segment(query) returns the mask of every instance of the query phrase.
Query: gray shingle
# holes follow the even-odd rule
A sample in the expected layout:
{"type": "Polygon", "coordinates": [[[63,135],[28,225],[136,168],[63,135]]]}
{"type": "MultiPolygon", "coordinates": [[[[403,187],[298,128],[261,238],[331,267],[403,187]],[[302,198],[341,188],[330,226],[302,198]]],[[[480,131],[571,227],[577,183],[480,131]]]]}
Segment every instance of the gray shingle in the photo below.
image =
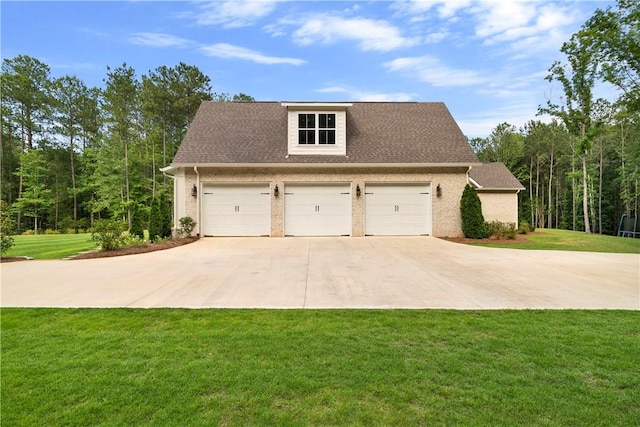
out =
{"type": "Polygon", "coordinates": [[[294,164],[407,163],[476,164],[478,160],[457,124],[443,103],[399,103],[355,102],[347,110],[347,156],[287,156],[287,108],[276,102],[231,103],[203,101],[173,161],[174,166],[245,163],[250,164],[294,164]]]}
{"type": "Polygon", "coordinates": [[[485,190],[495,189],[524,190],[525,188],[503,163],[496,162],[473,166],[468,175],[485,190]]]}

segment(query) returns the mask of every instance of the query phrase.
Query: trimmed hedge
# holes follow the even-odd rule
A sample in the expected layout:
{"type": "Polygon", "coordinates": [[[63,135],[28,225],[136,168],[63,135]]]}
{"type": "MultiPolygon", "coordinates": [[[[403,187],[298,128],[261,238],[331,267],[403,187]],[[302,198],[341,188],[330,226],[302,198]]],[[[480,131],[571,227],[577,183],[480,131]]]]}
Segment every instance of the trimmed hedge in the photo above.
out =
{"type": "Polygon", "coordinates": [[[462,221],[462,230],[465,237],[468,238],[481,239],[487,237],[487,229],[482,212],[481,201],[475,190],[467,183],[463,192],[460,205],[460,209],[462,221]]]}

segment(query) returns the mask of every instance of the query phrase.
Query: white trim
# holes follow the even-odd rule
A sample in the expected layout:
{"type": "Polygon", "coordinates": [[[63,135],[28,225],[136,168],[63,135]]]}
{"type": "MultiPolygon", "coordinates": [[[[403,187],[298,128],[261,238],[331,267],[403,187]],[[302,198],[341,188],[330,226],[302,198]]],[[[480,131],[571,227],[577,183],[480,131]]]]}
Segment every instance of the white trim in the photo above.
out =
{"type": "Polygon", "coordinates": [[[345,108],[353,106],[353,103],[333,102],[334,103],[328,102],[281,102],[281,106],[289,108],[289,107],[294,108],[308,108],[310,107],[315,108],[319,107],[322,108],[326,107],[331,108],[345,108]]]}
{"type": "MultiPolygon", "coordinates": [[[[354,163],[346,163],[342,162],[340,163],[199,163],[195,164],[177,163],[172,166],[177,167],[225,168],[323,168],[460,168],[464,167],[469,168],[471,163],[354,163]]],[[[477,162],[471,165],[477,165],[477,162]]],[[[340,156],[345,158],[348,156],[340,156]]]]}
{"type": "Polygon", "coordinates": [[[471,184],[478,189],[483,189],[483,187],[476,181],[470,176],[468,176],[468,179],[471,184]]]}

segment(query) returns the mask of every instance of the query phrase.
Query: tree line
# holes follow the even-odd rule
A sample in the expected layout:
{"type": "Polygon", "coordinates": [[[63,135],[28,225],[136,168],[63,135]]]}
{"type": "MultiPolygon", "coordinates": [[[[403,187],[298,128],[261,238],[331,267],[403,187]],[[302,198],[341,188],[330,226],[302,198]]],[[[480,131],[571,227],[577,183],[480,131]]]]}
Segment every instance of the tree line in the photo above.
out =
{"type": "MultiPolygon", "coordinates": [[[[233,96],[212,92],[210,79],[196,67],[181,63],[173,67],[161,66],[140,77],[127,65],[107,69],[103,88],[89,87],[76,76],[51,77],[48,65],[32,57],[22,55],[3,61],[0,77],[1,109],[1,198],[11,215],[16,231],[51,229],[61,231],[87,229],[98,218],[112,218],[125,221],[131,229],[133,213],[148,214],[153,201],[160,197],[172,200],[172,183],[158,169],[170,163],[201,101],[253,101],[252,97],[241,93],[233,96]]],[[[546,80],[562,87],[562,97],[540,106],[539,112],[553,117],[550,123],[532,118],[521,130],[507,123],[498,124],[488,137],[470,139],[470,143],[482,162],[504,162],[526,188],[519,196],[520,218],[535,227],[561,228],[613,234],[621,214],[636,215],[640,206],[640,32],[640,0],[618,0],[614,8],[600,9],[561,48],[564,60],[551,64],[546,80]],[[617,100],[595,99],[594,88],[602,83],[614,88],[617,100]]]]}
{"type": "Polygon", "coordinates": [[[253,97],[243,94],[231,95],[212,92],[210,79],[196,67],[181,63],[173,67],[161,66],[138,78],[134,69],[125,64],[115,68],[107,67],[104,88],[89,87],[76,76],[51,77],[48,65],[32,57],[21,55],[3,61],[0,77],[0,90],[2,95],[1,164],[1,197],[13,216],[16,231],[49,229],[62,231],[86,229],[92,226],[95,219],[113,218],[125,221],[131,229],[133,212],[148,216],[153,200],[172,197],[172,183],[158,169],[169,164],[202,100],[227,101],[252,101],[253,97]]]}
{"type": "Polygon", "coordinates": [[[636,0],[618,0],[615,8],[598,9],[586,23],[560,48],[565,60],[551,64],[546,80],[562,87],[562,93],[558,101],[550,100],[539,108],[539,113],[550,115],[553,119],[549,124],[532,118],[521,130],[505,122],[496,126],[488,137],[471,139],[470,144],[483,162],[497,161],[505,163],[527,189],[519,197],[520,218],[536,227],[558,228],[610,234],[615,234],[621,214],[637,215],[640,205],[640,2],[636,0]],[[594,93],[597,85],[607,85],[615,90],[616,100],[596,99],[594,93]]]}

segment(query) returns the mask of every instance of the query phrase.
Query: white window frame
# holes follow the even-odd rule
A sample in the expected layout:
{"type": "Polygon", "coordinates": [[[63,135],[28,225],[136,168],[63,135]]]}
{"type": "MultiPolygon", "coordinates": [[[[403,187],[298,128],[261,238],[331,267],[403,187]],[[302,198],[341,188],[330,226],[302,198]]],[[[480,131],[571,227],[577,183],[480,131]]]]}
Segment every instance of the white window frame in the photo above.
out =
{"type": "Polygon", "coordinates": [[[332,146],[336,144],[336,133],[337,129],[336,120],[336,113],[332,112],[305,112],[298,112],[298,144],[307,146],[311,145],[328,146],[332,146]],[[310,116],[311,114],[314,118],[314,127],[300,127],[300,115],[310,116]],[[322,115],[333,116],[333,127],[321,127],[321,120],[320,118],[322,115]],[[312,143],[306,142],[301,142],[301,132],[313,132],[314,138],[312,143]],[[333,135],[332,142],[322,142],[320,137],[322,131],[327,132],[327,137],[333,131],[333,135]]]}

